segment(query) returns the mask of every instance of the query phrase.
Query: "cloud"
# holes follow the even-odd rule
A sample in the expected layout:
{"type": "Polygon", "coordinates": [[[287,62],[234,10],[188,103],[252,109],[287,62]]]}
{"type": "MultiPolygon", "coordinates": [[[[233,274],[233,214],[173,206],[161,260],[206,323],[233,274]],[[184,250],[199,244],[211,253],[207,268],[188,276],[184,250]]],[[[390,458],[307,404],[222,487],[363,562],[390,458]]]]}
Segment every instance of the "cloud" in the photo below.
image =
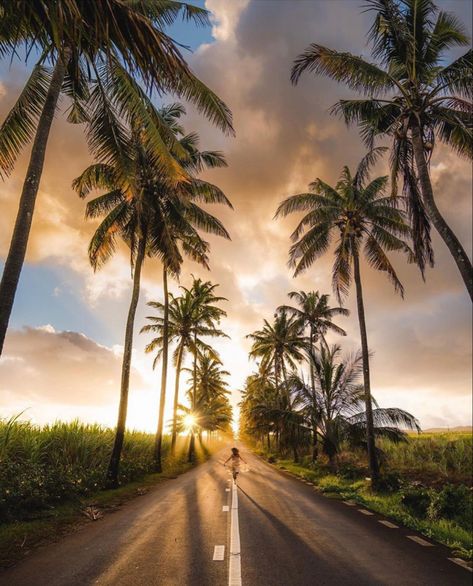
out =
{"type": "MultiPolygon", "coordinates": [[[[57,331],[50,325],[34,328],[28,327],[8,333],[4,354],[0,359],[0,394],[3,398],[2,403],[4,408],[16,398],[31,404],[43,402],[48,403],[56,402],[66,405],[102,406],[115,401],[119,387],[121,368],[121,352],[101,345],[81,333],[69,331],[57,331]]],[[[143,384],[142,376],[135,370],[132,376],[133,385],[139,386],[143,384]]]]}

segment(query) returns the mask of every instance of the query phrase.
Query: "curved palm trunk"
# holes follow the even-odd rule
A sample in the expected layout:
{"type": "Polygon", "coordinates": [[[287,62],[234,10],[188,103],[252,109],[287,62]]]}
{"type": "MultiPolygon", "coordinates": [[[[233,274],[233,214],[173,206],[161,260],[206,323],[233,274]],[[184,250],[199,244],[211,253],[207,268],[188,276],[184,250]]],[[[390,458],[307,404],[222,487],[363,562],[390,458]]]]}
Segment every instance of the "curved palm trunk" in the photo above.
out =
{"type": "Polygon", "coordinates": [[[364,392],[366,415],[367,445],[369,465],[372,483],[375,488],[378,483],[379,477],[379,468],[375,443],[374,428],[370,382],[369,354],[366,327],[363,297],[360,268],[359,257],[356,251],[353,256],[354,260],[354,271],[357,299],[357,305],[359,322],[361,339],[364,386],[364,392]]]}
{"type": "Polygon", "coordinates": [[[472,264],[460,242],[441,214],[435,202],[429,171],[424,152],[424,147],[419,127],[416,125],[411,128],[414,154],[424,203],[426,207],[428,214],[437,231],[447,246],[459,270],[471,299],[473,300],[473,271],[472,264]]]}
{"type": "Polygon", "coordinates": [[[106,488],[117,488],[119,484],[118,479],[120,458],[123,445],[125,430],[127,413],[128,399],[132,352],[134,321],[139,298],[141,270],[145,254],[146,240],[144,236],[141,236],[138,247],[134,270],[132,295],[127,319],[125,336],[124,351],[122,365],[121,386],[119,407],[117,425],[114,443],[106,477],[106,488]]]}
{"type": "Polygon", "coordinates": [[[157,430],[155,440],[154,458],[155,472],[162,472],[162,444],[164,420],[164,412],[166,396],[168,357],[169,306],[167,274],[167,266],[163,265],[163,285],[164,303],[163,326],[163,343],[162,364],[161,387],[157,430]]]}
{"type": "Polygon", "coordinates": [[[314,367],[312,359],[312,355],[314,351],[314,336],[313,327],[314,326],[310,325],[310,350],[311,354],[310,359],[310,367],[311,387],[314,404],[313,403],[313,408],[314,416],[312,424],[313,441],[312,454],[312,462],[316,462],[318,457],[317,424],[317,417],[318,417],[316,400],[314,367]]]}
{"type": "Polygon", "coordinates": [[[42,174],[49,135],[66,71],[66,64],[58,57],[42,112],[39,119],[28,167],[19,203],[19,207],[8,254],[6,260],[0,285],[0,355],[1,355],[19,281],[26,254],[27,247],[39,185],[42,174]]]}
{"type": "Polygon", "coordinates": [[[173,423],[171,445],[171,454],[174,455],[175,454],[177,438],[177,413],[179,392],[180,372],[181,372],[183,355],[184,347],[182,341],[179,348],[179,349],[177,358],[175,388],[173,408],[173,423]]]}
{"type": "MultiPolygon", "coordinates": [[[[194,336],[194,349],[193,372],[193,380],[192,401],[191,400],[192,407],[192,411],[195,412],[196,403],[197,381],[197,347],[196,342],[197,338],[197,334],[195,331],[194,336]]],[[[191,431],[191,435],[190,439],[188,455],[188,462],[192,462],[194,460],[195,446],[195,436],[194,431],[191,431]]]]}

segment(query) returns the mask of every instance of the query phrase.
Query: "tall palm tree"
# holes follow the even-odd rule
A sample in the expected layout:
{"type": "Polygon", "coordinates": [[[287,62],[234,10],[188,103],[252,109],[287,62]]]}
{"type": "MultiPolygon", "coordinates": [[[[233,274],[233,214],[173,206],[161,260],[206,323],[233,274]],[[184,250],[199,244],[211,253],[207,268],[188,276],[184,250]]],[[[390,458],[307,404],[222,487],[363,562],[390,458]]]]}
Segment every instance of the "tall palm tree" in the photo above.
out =
{"type": "MultiPolygon", "coordinates": [[[[195,202],[224,204],[231,208],[231,203],[217,186],[197,178],[197,174],[205,169],[226,166],[225,159],[219,151],[199,151],[199,136],[195,133],[185,134],[177,119],[186,111],[177,105],[172,105],[161,113],[166,121],[170,119],[170,126],[175,139],[182,150],[184,156],[178,157],[179,164],[186,172],[186,181],[176,184],[168,174],[163,172],[158,175],[154,184],[154,190],[162,197],[172,199],[178,197],[186,203],[186,214],[194,224],[206,231],[230,239],[229,234],[218,220],[198,206],[195,202]]],[[[168,271],[166,263],[163,263],[163,285],[164,293],[163,316],[163,340],[161,388],[155,446],[155,468],[159,473],[162,469],[162,442],[164,427],[164,414],[166,395],[168,359],[168,315],[169,311],[167,283],[168,271]]],[[[184,253],[208,269],[208,243],[202,240],[197,231],[189,232],[189,222],[185,224],[181,234],[181,216],[176,216],[170,220],[174,225],[169,234],[169,238],[180,245],[184,253]]]]}
{"type": "MultiPolygon", "coordinates": [[[[213,354],[216,359],[217,357],[215,352],[201,337],[225,337],[224,332],[214,326],[210,328],[204,325],[198,325],[195,333],[193,320],[195,300],[190,291],[185,290],[182,295],[176,297],[171,293],[169,297],[168,344],[176,344],[175,352],[173,357],[176,370],[173,406],[173,417],[171,441],[171,454],[175,454],[177,434],[180,376],[186,352],[201,354],[206,351],[213,354]]],[[[146,353],[157,352],[152,366],[155,367],[162,355],[165,344],[164,331],[164,303],[151,301],[147,304],[158,312],[158,316],[147,316],[151,323],[143,327],[141,332],[151,332],[158,335],[145,347],[146,353]]]]}
{"type": "MultiPolygon", "coordinates": [[[[337,345],[330,347],[321,346],[320,352],[312,355],[315,377],[315,394],[310,386],[306,385],[300,377],[293,375],[291,382],[295,393],[306,410],[310,419],[313,412],[317,412],[320,418],[319,431],[322,442],[322,447],[332,466],[335,466],[335,457],[340,452],[343,441],[354,447],[366,447],[366,414],[363,410],[364,398],[364,390],[359,381],[362,370],[362,357],[360,353],[346,357],[341,357],[341,348],[337,345]]],[[[375,437],[385,437],[395,442],[408,441],[404,431],[398,427],[420,431],[418,420],[408,413],[398,408],[379,408],[373,399],[376,408],[373,410],[374,430],[375,437]]]]}
{"type": "MultiPolygon", "coordinates": [[[[39,60],[18,99],[0,128],[0,176],[9,176],[21,151],[29,142],[33,143],[12,238],[0,285],[0,350],[1,354],[27,247],[52,122],[58,107],[61,92],[73,100],[67,120],[74,123],[87,122],[85,103],[96,98],[89,94],[88,84],[93,80],[100,100],[104,99],[104,85],[110,85],[110,79],[122,92],[121,78],[134,76],[142,79],[148,88],[164,93],[171,91],[176,95],[190,100],[213,122],[226,131],[232,131],[230,110],[189,69],[176,44],[164,31],[164,27],[173,23],[179,14],[200,24],[208,24],[208,13],[200,8],[171,0],[164,2],[124,2],[120,0],[104,0],[100,2],[85,0],[59,0],[53,3],[42,0],[13,0],[0,5],[0,55],[16,56],[20,47],[25,46],[27,57],[39,54],[39,60]]],[[[161,156],[172,167],[172,160],[153,120],[148,116],[142,124],[161,156]]],[[[122,101],[123,114],[137,108],[141,109],[140,92],[129,91],[122,101]]],[[[110,121],[105,113],[101,124],[110,131],[110,121]]],[[[127,89],[135,89],[129,82],[127,89]]]]}
{"type": "Polygon", "coordinates": [[[281,393],[281,376],[287,394],[288,390],[287,385],[287,366],[293,369],[297,363],[303,360],[304,352],[307,348],[307,343],[302,331],[304,325],[295,317],[289,315],[284,309],[275,314],[272,324],[265,320],[263,328],[245,336],[253,341],[250,353],[250,358],[261,358],[261,372],[273,371],[277,392],[281,393]]]}
{"type": "MultiPolygon", "coordinates": [[[[228,236],[227,232],[218,220],[200,208],[193,200],[207,199],[205,186],[201,189],[196,189],[193,197],[185,198],[179,189],[179,183],[172,179],[175,191],[159,189],[167,175],[167,167],[149,146],[147,141],[141,141],[144,131],[138,119],[138,129],[133,119],[129,127],[116,120],[116,113],[108,110],[109,119],[114,119],[114,128],[120,128],[120,134],[112,133],[108,134],[100,128],[94,136],[95,153],[100,162],[89,166],[73,184],[80,196],[85,197],[94,189],[104,189],[109,191],[88,203],[86,215],[92,218],[105,216],[94,235],[89,248],[89,254],[92,265],[96,270],[113,255],[116,245],[116,237],[120,236],[130,248],[134,282],[126,329],[124,351],[119,412],[115,440],[107,476],[107,485],[117,486],[120,456],[124,437],[128,397],[134,321],[139,295],[141,268],[146,255],[159,257],[169,273],[177,275],[183,262],[179,244],[189,253],[194,249],[194,258],[200,258],[205,250],[201,246],[196,228],[228,236]],[[179,236],[179,243],[175,237],[176,231],[179,236]]],[[[102,111],[101,104],[92,113],[92,119],[101,119],[102,111]]],[[[185,176],[183,182],[187,184],[189,180],[185,176]]],[[[93,125],[94,130],[101,125],[93,125]]]]}
{"type": "MultiPolygon", "coordinates": [[[[279,307],[278,310],[284,310],[299,319],[305,328],[309,329],[308,343],[309,341],[309,368],[313,393],[315,394],[315,384],[313,367],[313,363],[310,356],[315,350],[315,344],[320,338],[320,342],[327,346],[325,336],[328,331],[335,332],[346,337],[346,332],[332,321],[336,315],[349,315],[349,311],[342,307],[329,307],[329,295],[316,292],[293,291],[288,294],[289,298],[295,300],[298,306],[296,307],[285,305],[279,307]]],[[[313,445],[312,460],[316,461],[318,452],[317,445],[317,414],[314,410],[312,419],[313,439],[313,445]]]]}
{"type": "MultiPolygon", "coordinates": [[[[197,403],[197,374],[199,353],[196,340],[203,327],[210,331],[215,330],[222,318],[227,315],[225,311],[216,304],[228,299],[215,295],[215,290],[219,285],[213,284],[209,281],[202,281],[200,278],[194,279],[190,289],[184,288],[184,291],[190,293],[193,298],[192,320],[193,352],[193,381],[191,399],[191,410],[195,411],[197,403]]],[[[189,462],[193,461],[195,450],[195,435],[192,430],[190,440],[188,455],[189,462]]]]}
{"type": "Polygon", "coordinates": [[[354,275],[362,348],[368,455],[373,484],[377,484],[379,471],[376,453],[371,398],[369,356],[360,265],[360,257],[363,253],[369,265],[375,269],[386,272],[395,289],[403,295],[403,287],[386,253],[390,251],[405,251],[409,256],[409,260],[413,262],[413,253],[403,238],[410,237],[411,231],[405,221],[405,214],[398,209],[399,197],[385,195],[388,177],[378,177],[368,182],[368,170],[383,150],[378,149],[366,156],[360,163],[354,176],[346,166],[343,170],[341,177],[335,188],[317,178],[310,186],[311,192],[292,196],[280,203],[275,217],[286,216],[295,212],[305,213],[291,237],[294,243],[290,249],[290,262],[297,275],[310,267],[314,261],[328,250],[335,233],[337,235],[333,271],[333,287],[339,300],[347,295],[354,275]]]}
{"type": "Polygon", "coordinates": [[[333,108],[333,112],[342,114],[348,124],[357,123],[367,144],[371,148],[376,137],[392,137],[391,166],[394,191],[398,176],[403,176],[408,211],[414,231],[414,250],[422,272],[427,264],[433,265],[433,254],[430,241],[430,220],[447,246],[456,263],[471,298],[473,298],[473,272],[471,262],[461,243],[442,215],[435,201],[429,170],[429,165],[436,137],[460,155],[471,159],[473,152],[472,100],[473,92],[472,48],[449,64],[445,58],[445,52],[453,47],[470,46],[470,40],[463,26],[455,16],[438,9],[432,0],[367,0],[367,5],[376,15],[369,34],[373,45],[372,55],[379,63],[368,62],[361,57],[312,44],[294,62],[291,79],[295,84],[306,70],[327,76],[366,96],[362,99],[339,101],[333,108]]]}

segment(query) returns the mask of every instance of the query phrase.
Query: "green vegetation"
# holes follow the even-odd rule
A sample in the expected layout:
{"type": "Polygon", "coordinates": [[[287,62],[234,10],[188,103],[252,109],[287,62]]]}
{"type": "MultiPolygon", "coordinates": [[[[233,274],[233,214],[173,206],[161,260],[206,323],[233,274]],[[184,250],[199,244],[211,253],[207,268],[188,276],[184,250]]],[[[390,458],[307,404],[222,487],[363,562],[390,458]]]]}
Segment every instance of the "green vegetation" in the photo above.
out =
{"type": "Polygon", "coordinates": [[[410,437],[410,441],[403,444],[395,445],[385,440],[379,441],[379,446],[383,453],[389,469],[396,470],[403,478],[420,481],[432,486],[440,486],[446,483],[462,483],[469,486],[472,482],[473,460],[473,438],[471,433],[443,432],[445,433],[424,433],[410,437]]]}
{"type": "Polygon", "coordinates": [[[473,495],[470,487],[473,467],[472,436],[467,434],[441,433],[412,436],[408,442],[395,445],[385,439],[380,442],[382,452],[382,471],[379,491],[373,492],[370,481],[365,478],[367,472],[366,457],[361,451],[344,451],[339,455],[336,474],[330,467],[327,460],[321,459],[314,464],[309,456],[304,457],[299,464],[286,459],[280,459],[260,448],[260,452],[278,467],[312,482],[317,489],[328,496],[353,501],[400,523],[454,549],[456,555],[465,559],[473,559],[473,495]]]}
{"type": "MultiPolygon", "coordinates": [[[[66,502],[73,508],[82,505],[83,499],[95,494],[102,488],[109,457],[114,438],[114,430],[95,425],[90,425],[77,422],[67,423],[60,422],[42,427],[13,419],[9,421],[0,421],[0,522],[24,521],[51,516],[57,507],[66,502]]],[[[143,478],[154,470],[153,465],[154,438],[151,434],[133,431],[125,433],[121,473],[121,486],[143,478]]],[[[168,474],[186,469],[185,447],[184,442],[175,458],[168,457],[169,440],[167,436],[163,445],[168,474]]]]}

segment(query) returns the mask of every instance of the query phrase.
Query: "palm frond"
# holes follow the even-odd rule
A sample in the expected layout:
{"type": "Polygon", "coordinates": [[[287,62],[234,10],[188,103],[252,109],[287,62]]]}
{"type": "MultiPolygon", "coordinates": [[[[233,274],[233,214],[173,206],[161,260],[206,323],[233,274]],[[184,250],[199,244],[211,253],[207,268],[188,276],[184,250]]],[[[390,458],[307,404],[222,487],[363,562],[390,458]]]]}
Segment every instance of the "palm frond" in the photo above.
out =
{"type": "Polygon", "coordinates": [[[42,65],[36,65],[16,102],[8,114],[0,128],[0,177],[6,177],[11,174],[18,156],[22,150],[35,136],[37,123],[45,103],[51,78],[51,71],[42,65]]]}

